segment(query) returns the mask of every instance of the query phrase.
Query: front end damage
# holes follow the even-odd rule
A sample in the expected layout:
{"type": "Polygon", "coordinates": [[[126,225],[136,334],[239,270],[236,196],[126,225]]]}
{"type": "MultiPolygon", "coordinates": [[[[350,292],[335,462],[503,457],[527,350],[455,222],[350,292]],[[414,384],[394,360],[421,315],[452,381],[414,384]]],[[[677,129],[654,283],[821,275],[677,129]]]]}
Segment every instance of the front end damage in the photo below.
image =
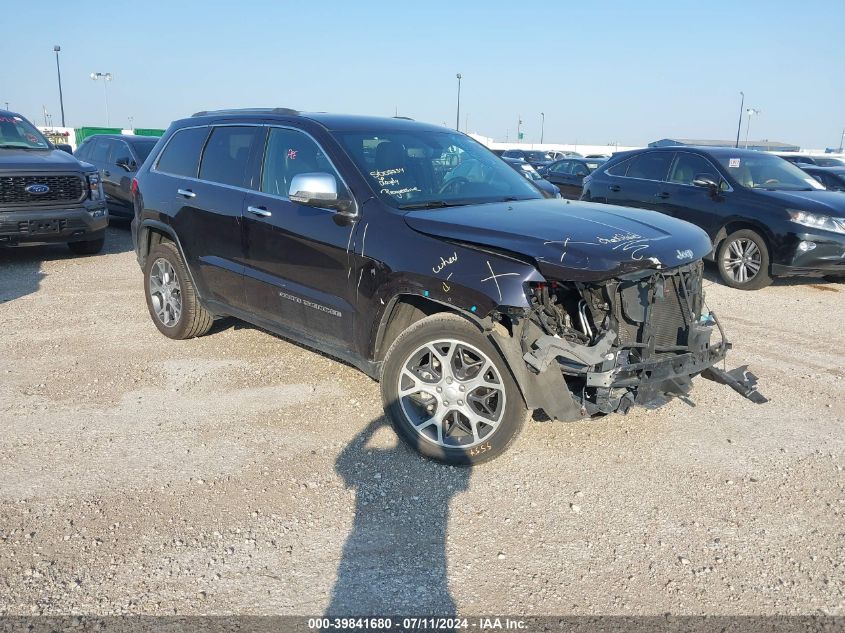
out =
{"type": "Polygon", "coordinates": [[[705,307],[702,286],[703,265],[700,261],[669,270],[646,269],[598,282],[550,281],[527,284],[529,309],[506,315],[511,327],[513,349],[518,344],[526,373],[520,377],[529,406],[542,409],[553,419],[572,420],[591,415],[617,412],[626,413],[632,405],[654,403],[666,396],[686,396],[690,390],[692,378],[700,374],[727,385],[756,402],[766,401],[755,389],[755,378],[743,368],[738,372],[724,372],[714,366],[726,356],[731,346],[716,316],[705,307]]]}

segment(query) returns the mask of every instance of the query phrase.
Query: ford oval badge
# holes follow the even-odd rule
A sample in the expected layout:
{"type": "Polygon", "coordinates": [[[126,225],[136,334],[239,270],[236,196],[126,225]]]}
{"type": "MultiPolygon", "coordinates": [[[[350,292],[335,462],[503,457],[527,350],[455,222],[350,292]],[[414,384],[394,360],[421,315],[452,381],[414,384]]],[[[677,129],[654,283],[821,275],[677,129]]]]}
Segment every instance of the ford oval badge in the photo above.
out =
{"type": "Polygon", "coordinates": [[[35,195],[42,195],[47,193],[51,190],[46,184],[38,183],[34,183],[25,187],[25,191],[30,194],[35,195]]]}

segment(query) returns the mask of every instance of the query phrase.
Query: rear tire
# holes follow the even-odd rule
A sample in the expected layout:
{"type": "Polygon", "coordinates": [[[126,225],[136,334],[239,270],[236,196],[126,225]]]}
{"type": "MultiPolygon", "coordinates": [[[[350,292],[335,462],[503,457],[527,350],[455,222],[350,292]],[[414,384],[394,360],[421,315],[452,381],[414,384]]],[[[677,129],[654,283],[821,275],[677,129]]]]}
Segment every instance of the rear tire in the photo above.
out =
{"type": "Polygon", "coordinates": [[[504,452],[519,434],[527,416],[527,410],[519,390],[500,354],[476,326],[454,314],[440,313],[419,320],[399,335],[386,353],[381,379],[381,390],[385,411],[399,437],[412,448],[426,457],[453,465],[473,465],[490,460],[504,452]]]}
{"type": "Polygon", "coordinates": [[[77,255],[92,255],[101,252],[104,246],[105,238],[104,237],[97,239],[88,241],[70,242],[67,245],[71,252],[77,255]]]}
{"type": "Polygon", "coordinates": [[[154,247],[147,256],[144,268],[145,295],[150,315],[157,328],[167,337],[179,340],[202,336],[210,330],[213,324],[213,317],[201,304],[185,264],[176,246],[171,242],[162,242],[154,247]]]}
{"type": "Polygon", "coordinates": [[[769,286],[772,282],[772,278],[769,273],[770,257],[766,242],[760,234],[750,229],[742,229],[727,236],[719,245],[716,261],[717,268],[723,282],[730,287],[743,290],[756,290],[769,286]]]}

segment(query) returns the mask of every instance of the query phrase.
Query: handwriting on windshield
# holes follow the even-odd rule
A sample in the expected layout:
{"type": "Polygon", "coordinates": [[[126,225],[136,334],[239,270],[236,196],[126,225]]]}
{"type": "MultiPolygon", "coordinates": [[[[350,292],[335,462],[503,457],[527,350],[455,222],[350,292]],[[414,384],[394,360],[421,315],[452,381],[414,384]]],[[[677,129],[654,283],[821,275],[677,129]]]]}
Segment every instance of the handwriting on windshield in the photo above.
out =
{"type": "Polygon", "coordinates": [[[441,255],[440,263],[431,268],[435,275],[440,272],[449,265],[457,262],[458,258],[457,252],[455,252],[448,259],[444,259],[441,255]]]}
{"type": "MultiPolygon", "coordinates": [[[[380,187],[388,187],[398,185],[399,181],[395,176],[404,173],[404,168],[400,167],[401,168],[396,168],[381,170],[377,170],[369,172],[372,177],[376,179],[380,187]]],[[[383,188],[382,193],[386,192],[383,188]]]]}
{"type": "Polygon", "coordinates": [[[391,190],[386,188],[381,189],[381,193],[386,194],[393,196],[398,196],[414,192],[422,192],[418,187],[409,187],[395,190],[391,190]]]}

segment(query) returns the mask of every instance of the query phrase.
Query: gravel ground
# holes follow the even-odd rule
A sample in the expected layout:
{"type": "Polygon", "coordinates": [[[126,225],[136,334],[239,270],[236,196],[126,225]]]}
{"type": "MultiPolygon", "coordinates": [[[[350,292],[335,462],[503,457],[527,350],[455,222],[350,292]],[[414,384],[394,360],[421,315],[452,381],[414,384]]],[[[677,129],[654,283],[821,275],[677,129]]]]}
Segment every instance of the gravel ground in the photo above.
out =
{"type": "Polygon", "coordinates": [[[474,470],[449,468],[423,460],[401,445],[383,421],[377,384],[354,369],[240,322],[222,321],[204,338],[176,343],[159,335],[148,316],[127,228],[110,228],[105,254],[74,259],[61,245],[0,252],[0,614],[131,613],[162,614],[479,613],[550,614],[845,614],[845,481],[843,463],[845,286],[820,281],[780,282],[763,291],[744,293],[713,283],[707,288],[709,306],[720,315],[735,345],[728,367],[749,363],[770,403],[757,406],[715,383],[698,379],[689,404],[676,399],[661,408],[571,424],[531,421],[508,454],[474,470]]]}

